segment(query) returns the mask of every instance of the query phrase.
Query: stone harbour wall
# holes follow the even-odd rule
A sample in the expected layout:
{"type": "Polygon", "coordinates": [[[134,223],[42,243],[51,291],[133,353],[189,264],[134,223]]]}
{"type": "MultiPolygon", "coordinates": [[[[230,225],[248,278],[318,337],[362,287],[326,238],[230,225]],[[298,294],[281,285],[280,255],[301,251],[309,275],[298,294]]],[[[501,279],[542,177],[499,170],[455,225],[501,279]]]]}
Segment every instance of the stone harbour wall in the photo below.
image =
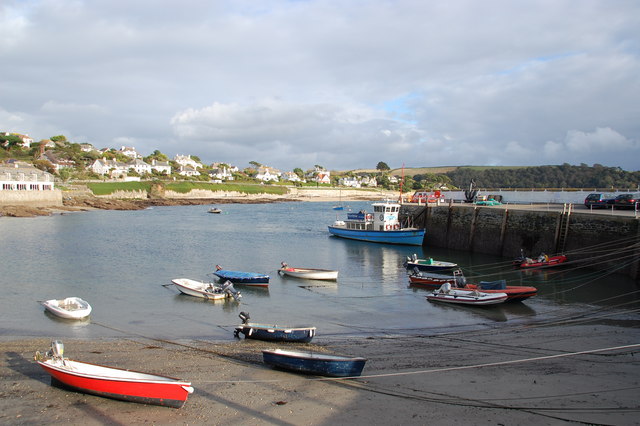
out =
{"type": "Polygon", "coordinates": [[[12,190],[0,191],[0,205],[7,205],[41,207],[53,207],[62,206],[62,191],[55,189],[53,190],[40,191],[22,190],[12,190]]]}
{"type": "Polygon", "coordinates": [[[415,225],[426,229],[425,246],[431,246],[491,254],[509,258],[516,258],[522,249],[529,255],[536,255],[542,252],[552,254],[560,252],[572,253],[571,260],[590,259],[596,269],[617,269],[623,266],[618,272],[639,278],[640,248],[640,220],[630,216],[598,215],[587,212],[573,212],[569,215],[560,211],[535,211],[524,209],[492,208],[461,204],[454,204],[446,206],[418,206],[405,204],[402,208],[402,215],[412,217],[415,225]]]}

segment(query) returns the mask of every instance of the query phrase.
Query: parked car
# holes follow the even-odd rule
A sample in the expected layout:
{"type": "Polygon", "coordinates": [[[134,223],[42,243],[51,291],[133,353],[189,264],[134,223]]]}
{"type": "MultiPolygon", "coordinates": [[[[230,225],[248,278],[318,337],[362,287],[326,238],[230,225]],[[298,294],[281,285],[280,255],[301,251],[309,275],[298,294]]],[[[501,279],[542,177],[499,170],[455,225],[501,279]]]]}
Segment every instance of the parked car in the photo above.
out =
{"type": "Polygon", "coordinates": [[[634,209],[639,202],[640,204],[640,193],[629,193],[627,194],[621,194],[616,197],[613,202],[613,208],[629,208],[634,209]]]}
{"type": "Polygon", "coordinates": [[[585,198],[584,203],[585,207],[590,208],[605,208],[613,204],[614,198],[611,194],[603,193],[592,193],[585,198]]]}

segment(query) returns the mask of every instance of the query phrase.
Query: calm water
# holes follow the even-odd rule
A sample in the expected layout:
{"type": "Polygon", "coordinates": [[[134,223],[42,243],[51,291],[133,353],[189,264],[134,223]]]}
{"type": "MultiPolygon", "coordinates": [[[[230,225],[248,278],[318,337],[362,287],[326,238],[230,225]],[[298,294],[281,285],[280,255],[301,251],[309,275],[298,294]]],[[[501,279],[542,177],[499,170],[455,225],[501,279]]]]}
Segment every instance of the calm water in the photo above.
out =
{"type": "MultiPolygon", "coordinates": [[[[425,334],[461,327],[501,326],[588,310],[629,308],[621,304],[632,300],[638,302],[637,283],[622,276],[567,269],[542,273],[514,271],[508,259],[478,254],[429,248],[392,246],[344,240],[329,236],[326,226],[347,212],[334,212],[330,203],[306,203],[222,205],[223,214],[207,214],[208,206],[159,207],[140,211],[97,211],[33,218],[0,218],[0,253],[3,264],[3,308],[0,312],[0,330],[4,338],[38,336],[55,338],[70,337],[82,338],[142,335],[155,338],[233,340],[232,331],[240,311],[250,312],[252,321],[288,325],[315,325],[319,336],[348,336],[360,333],[376,335],[425,334]],[[402,261],[413,253],[459,263],[467,276],[482,275],[481,279],[507,278],[510,284],[536,285],[540,295],[523,303],[503,305],[487,309],[435,305],[425,300],[426,290],[410,288],[402,261]],[[268,289],[237,287],[244,294],[240,304],[233,301],[213,302],[182,295],[169,283],[172,278],[209,279],[216,263],[227,269],[268,273],[272,278],[268,289]],[[90,320],[78,323],[60,320],[48,314],[37,301],[79,295],[94,307],[90,320]],[[339,282],[320,282],[281,277],[276,273],[282,260],[293,266],[339,269],[339,282]]],[[[353,210],[366,208],[368,203],[350,203],[353,210]]]]}

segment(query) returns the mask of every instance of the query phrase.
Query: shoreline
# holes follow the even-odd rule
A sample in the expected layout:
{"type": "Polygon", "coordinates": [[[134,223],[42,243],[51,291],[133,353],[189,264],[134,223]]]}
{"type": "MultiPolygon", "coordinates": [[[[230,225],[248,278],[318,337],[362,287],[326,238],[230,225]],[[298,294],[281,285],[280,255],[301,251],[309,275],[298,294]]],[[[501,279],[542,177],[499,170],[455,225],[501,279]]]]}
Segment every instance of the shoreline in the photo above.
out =
{"type": "Polygon", "coordinates": [[[287,348],[361,356],[368,359],[361,378],[350,380],[323,379],[271,369],[262,363],[261,350],[286,345],[242,339],[231,342],[200,340],[174,342],[141,337],[117,339],[65,339],[65,355],[76,360],[174,377],[190,381],[195,390],[181,410],[124,402],[79,393],[50,386],[49,376],[31,359],[36,350],[47,350],[51,340],[42,338],[3,341],[0,371],[5,379],[0,384],[0,418],[6,424],[40,424],[45,417],[52,424],[248,424],[309,425],[351,424],[356,425],[387,424],[560,424],[577,423],[600,424],[636,424],[638,375],[637,360],[639,331],[631,324],[620,326],[626,319],[612,325],[603,321],[569,324],[562,322],[523,326],[515,325],[480,331],[397,337],[392,336],[329,340],[318,336],[310,344],[286,344],[287,348]]]}
{"type": "Polygon", "coordinates": [[[266,194],[230,194],[210,198],[196,197],[191,198],[183,196],[179,197],[151,198],[115,198],[99,196],[77,195],[65,195],[62,206],[10,205],[0,205],[0,217],[27,217],[46,216],[99,209],[104,210],[140,210],[154,206],[204,205],[223,204],[260,204],[284,202],[324,202],[373,201],[388,198],[398,197],[396,193],[388,192],[364,191],[352,190],[343,192],[337,189],[308,190],[297,190],[295,194],[276,195],[266,194]]]}

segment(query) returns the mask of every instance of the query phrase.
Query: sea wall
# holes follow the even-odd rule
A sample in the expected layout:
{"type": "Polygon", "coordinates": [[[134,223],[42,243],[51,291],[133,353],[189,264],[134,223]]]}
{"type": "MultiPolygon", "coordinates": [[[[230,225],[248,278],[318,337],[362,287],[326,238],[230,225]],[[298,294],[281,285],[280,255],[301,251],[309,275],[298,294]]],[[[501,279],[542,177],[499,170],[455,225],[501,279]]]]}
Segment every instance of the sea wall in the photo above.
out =
{"type": "Polygon", "coordinates": [[[30,190],[14,190],[0,191],[0,205],[15,206],[46,207],[54,207],[62,205],[62,191],[55,189],[53,190],[34,191],[30,190]]]}
{"type": "Polygon", "coordinates": [[[572,253],[572,260],[598,259],[592,266],[598,269],[614,270],[620,268],[619,272],[639,279],[640,241],[640,220],[630,216],[602,215],[587,212],[539,211],[523,209],[498,208],[484,207],[462,204],[453,204],[445,206],[417,206],[404,204],[402,214],[414,218],[415,225],[426,229],[425,245],[492,254],[509,258],[518,257],[522,248],[528,255],[536,255],[542,252],[550,254],[559,252],[572,253]]]}

